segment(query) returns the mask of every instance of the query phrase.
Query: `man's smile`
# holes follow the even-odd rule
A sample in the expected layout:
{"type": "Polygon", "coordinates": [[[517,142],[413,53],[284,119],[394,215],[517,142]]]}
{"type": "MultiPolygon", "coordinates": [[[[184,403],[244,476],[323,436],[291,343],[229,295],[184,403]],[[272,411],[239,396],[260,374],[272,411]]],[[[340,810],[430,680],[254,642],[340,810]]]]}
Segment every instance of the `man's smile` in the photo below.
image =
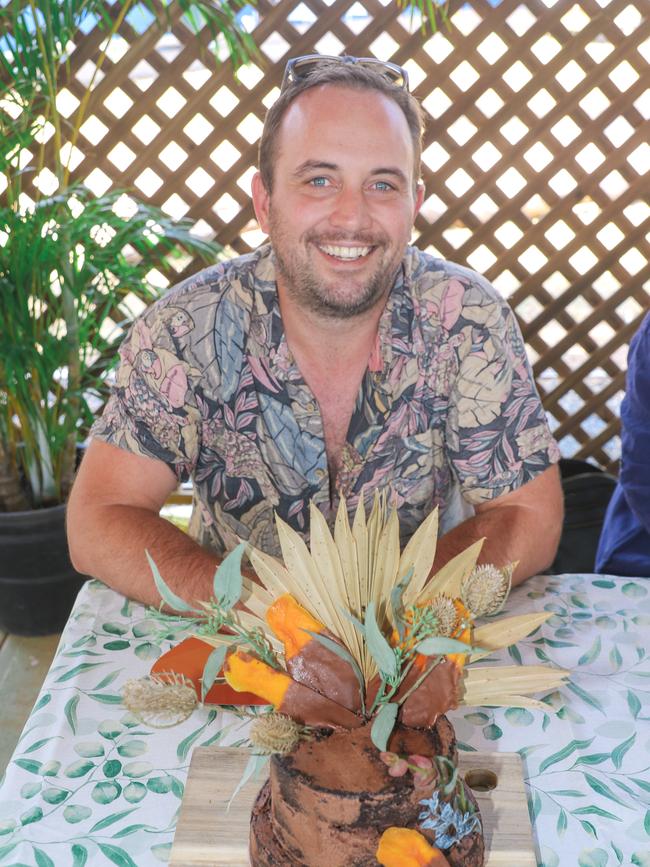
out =
{"type": "Polygon", "coordinates": [[[331,257],[345,261],[354,261],[368,256],[374,248],[373,246],[345,246],[330,244],[316,244],[319,250],[331,257]]]}

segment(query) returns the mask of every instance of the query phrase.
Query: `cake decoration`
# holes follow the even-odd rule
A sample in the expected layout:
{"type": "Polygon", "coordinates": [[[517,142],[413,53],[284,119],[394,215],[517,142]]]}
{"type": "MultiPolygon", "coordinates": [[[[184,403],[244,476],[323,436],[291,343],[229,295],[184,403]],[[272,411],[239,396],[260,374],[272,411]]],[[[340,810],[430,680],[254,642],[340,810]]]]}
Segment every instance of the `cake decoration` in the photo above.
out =
{"type": "Polygon", "coordinates": [[[327,847],[327,865],[445,865],[471,867],[483,865],[481,818],[474,798],[458,774],[455,738],[445,713],[461,704],[548,707],[527,694],[555,689],[568,673],[548,666],[476,666],[490,651],[510,645],[538,627],[550,613],[493,619],[507,600],[514,566],[476,565],[483,541],[476,542],[432,575],[438,528],[437,509],[429,515],[401,552],[397,511],[388,507],[386,495],[376,495],[369,517],[361,500],[350,525],[345,502],[342,498],[332,533],[316,504],[311,504],[310,546],[278,516],[276,521],[283,562],[242,543],[226,557],[215,573],[213,599],[190,605],[169,590],[152,559],[148,558],[162,600],[179,615],[155,614],[164,621],[184,622],[204,648],[202,674],[179,665],[183,651],[175,648],[155,663],[154,676],[164,680],[168,670],[191,678],[200,699],[223,705],[257,702],[271,708],[255,712],[249,740],[251,755],[242,784],[271,757],[270,779],[260,793],[251,824],[251,864],[256,865],[317,865],[319,847],[327,847]],[[261,583],[241,575],[241,561],[245,551],[261,583]],[[476,625],[477,618],[492,616],[485,625],[476,625]]]}

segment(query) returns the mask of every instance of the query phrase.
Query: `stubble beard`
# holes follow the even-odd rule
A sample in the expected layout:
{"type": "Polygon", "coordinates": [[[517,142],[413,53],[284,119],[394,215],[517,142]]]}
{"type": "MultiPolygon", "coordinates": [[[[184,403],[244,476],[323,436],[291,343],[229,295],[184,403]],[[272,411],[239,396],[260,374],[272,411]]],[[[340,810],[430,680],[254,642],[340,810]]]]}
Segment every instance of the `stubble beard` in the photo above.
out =
{"type": "Polygon", "coordinates": [[[387,245],[385,240],[361,234],[353,238],[330,235],[325,239],[313,233],[307,233],[299,239],[295,252],[290,250],[288,255],[280,252],[278,247],[283,247],[283,231],[278,221],[271,216],[270,235],[277,268],[289,295],[294,302],[302,308],[323,317],[334,319],[349,319],[363,314],[378,304],[381,299],[387,297],[392,287],[401,257],[398,262],[386,261],[385,253],[387,245]],[[378,263],[364,284],[354,293],[347,296],[337,289],[343,285],[343,277],[336,286],[329,286],[318,275],[306,256],[300,256],[299,251],[308,249],[316,243],[336,244],[344,242],[376,247],[372,255],[378,257],[378,263]]]}

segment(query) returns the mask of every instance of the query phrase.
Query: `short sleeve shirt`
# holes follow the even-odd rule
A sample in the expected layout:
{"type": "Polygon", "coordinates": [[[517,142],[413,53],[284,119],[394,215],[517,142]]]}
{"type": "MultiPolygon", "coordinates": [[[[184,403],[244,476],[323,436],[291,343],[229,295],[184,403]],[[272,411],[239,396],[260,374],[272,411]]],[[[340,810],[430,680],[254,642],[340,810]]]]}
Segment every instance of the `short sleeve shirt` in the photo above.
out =
{"type": "Polygon", "coordinates": [[[121,345],[116,383],[101,418],[94,424],[91,435],[126,450],[165,462],[181,481],[192,479],[194,503],[189,532],[203,545],[222,555],[243,538],[270,554],[279,555],[274,512],[308,538],[310,499],[319,507],[332,525],[341,494],[351,513],[360,499],[384,490],[397,508],[404,542],[434,506],[440,506],[443,532],[459,519],[452,516],[460,504],[478,504],[517,489],[559,459],[532,376],[520,331],[510,308],[485,279],[469,270],[408,247],[381,317],[376,342],[358,392],[337,477],[331,485],[319,406],[296,365],[287,343],[276,293],[274,256],[268,244],[250,254],[210,267],[169,291],[137,320],[121,345]]]}

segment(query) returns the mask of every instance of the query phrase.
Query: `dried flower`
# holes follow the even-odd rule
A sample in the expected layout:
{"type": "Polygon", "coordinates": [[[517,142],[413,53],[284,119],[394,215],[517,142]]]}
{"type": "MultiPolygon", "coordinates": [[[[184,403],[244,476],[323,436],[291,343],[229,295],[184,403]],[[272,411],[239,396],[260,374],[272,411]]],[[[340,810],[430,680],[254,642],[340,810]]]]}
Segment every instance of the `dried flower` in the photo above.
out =
{"type": "Polygon", "coordinates": [[[413,774],[413,783],[415,788],[422,788],[427,787],[433,784],[437,778],[438,774],[431,759],[427,757],[419,755],[409,755],[410,768],[413,774]]]}
{"type": "Polygon", "coordinates": [[[294,749],[305,732],[304,727],[285,714],[271,713],[257,718],[251,726],[249,737],[252,744],[256,751],[263,754],[272,754],[287,755],[294,749]]]}
{"type": "Polygon", "coordinates": [[[479,816],[472,812],[462,812],[446,801],[440,802],[440,796],[438,790],[428,799],[419,801],[426,809],[419,814],[420,828],[435,831],[435,846],[444,849],[449,849],[467,835],[475,831],[481,831],[481,822],[479,816]]]}
{"type": "Polygon", "coordinates": [[[457,627],[458,619],[458,614],[452,599],[444,594],[439,594],[433,598],[429,606],[437,620],[438,626],[437,632],[439,636],[447,637],[451,636],[457,627]]]}
{"type": "Polygon", "coordinates": [[[388,774],[393,777],[400,777],[405,775],[409,769],[408,762],[403,757],[391,752],[381,752],[380,756],[381,759],[389,768],[388,774]]]}
{"type": "Polygon", "coordinates": [[[126,681],[122,689],[123,702],[127,709],[147,725],[158,728],[168,727],[181,723],[190,716],[198,702],[195,688],[191,680],[183,675],[172,672],[158,672],[157,674],[139,679],[133,679],[126,681]]]}
{"type": "Polygon", "coordinates": [[[493,565],[488,565],[477,566],[463,583],[461,590],[461,600],[476,617],[495,613],[502,607],[510,591],[513,568],[512,564],[501,569],[493,565]]]}

